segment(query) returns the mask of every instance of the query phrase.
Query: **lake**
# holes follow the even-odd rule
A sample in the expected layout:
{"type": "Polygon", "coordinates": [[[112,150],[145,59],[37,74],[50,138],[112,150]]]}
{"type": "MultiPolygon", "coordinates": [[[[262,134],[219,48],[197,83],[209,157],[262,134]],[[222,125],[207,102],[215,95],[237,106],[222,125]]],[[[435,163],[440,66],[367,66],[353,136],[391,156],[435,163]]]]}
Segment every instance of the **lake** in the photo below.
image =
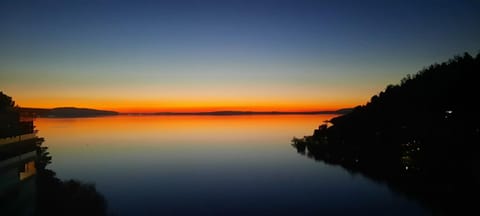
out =
{"type": "Polygon", "coordinates": [[[387,186],[373,181],[358,174],[352,174],[340,167],[317,162],[299,154],[291,145],[291,138],[311,135],[314,129],[325,120],[330,119],[334,115],[248,115],[244,116],[121,116],[90,118],[38,118],[35,122],[39,136],[46,139],[42,146],[47,146],[53,161],[47,168],[55,171],[60,179],[74,179],[95,184],[97,189],[108,200],[108,211],[115,215],[424,215],[429,213],[417,203],[389,190],[387,186]]]}

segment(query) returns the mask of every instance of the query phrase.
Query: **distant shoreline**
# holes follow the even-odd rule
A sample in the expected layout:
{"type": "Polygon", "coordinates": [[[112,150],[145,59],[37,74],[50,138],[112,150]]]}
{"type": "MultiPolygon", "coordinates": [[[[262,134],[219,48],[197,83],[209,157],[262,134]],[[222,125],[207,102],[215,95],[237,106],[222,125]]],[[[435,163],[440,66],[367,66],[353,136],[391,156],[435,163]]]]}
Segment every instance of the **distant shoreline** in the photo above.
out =
{"type": "Polygon", "coordinates": [[[294,112],[272,111],[268,112],[250,111],[225,111],[203,112],[169,112],[147,113],[119,113],[119,115],[146,115],[153,116],[151,115],[160,116],[227,116],[250,115],[313,115],[336,114],[344,114],[350,111],[346,110],[342,111],[318,111],[298,112],[294,112]]]}
{"type": "Polygon", "coordinates": [[[123,113],[112,111],[90,109],[86,108],[65,107],[63,108],[43,109],[35,108],[20,108],[22,113],[27,116],[32,116],[42,118],[70,118],[95,117],[125,115],[132,116],[234,116],[257,115],[315,115],[334,114],[343,115],[353,110],[349,108],[336,110],[318,111],[294,111],[290,112],[284,111],[220,111],[198,112],[156,112],[152,113],[132,112],[127,112],[123,113]]]}

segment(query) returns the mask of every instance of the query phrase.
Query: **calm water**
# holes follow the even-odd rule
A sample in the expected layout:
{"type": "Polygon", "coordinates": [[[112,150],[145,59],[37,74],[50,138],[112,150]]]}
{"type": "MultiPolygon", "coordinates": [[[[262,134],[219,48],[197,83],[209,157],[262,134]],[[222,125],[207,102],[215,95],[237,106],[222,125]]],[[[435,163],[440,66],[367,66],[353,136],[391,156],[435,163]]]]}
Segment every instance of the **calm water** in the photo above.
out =
{"type": "Polygon", "coordinates": [[[313,161],[297,153],[290,143],[291,138],[310,134],[323,121],[333,116],[327,115],[291,116],[126,116],[68,119],[37,119],[35,123],[53,158],[48,168],[54,170],[61,179],[75,179],[95,183],[97,188],[108,199],[109,211],[117,215],[273,215],[421,215],[427,213],[417,204],[392,192],[384,185],[378,184],[360,175],[351,175],[342,168],[313,161]]]}

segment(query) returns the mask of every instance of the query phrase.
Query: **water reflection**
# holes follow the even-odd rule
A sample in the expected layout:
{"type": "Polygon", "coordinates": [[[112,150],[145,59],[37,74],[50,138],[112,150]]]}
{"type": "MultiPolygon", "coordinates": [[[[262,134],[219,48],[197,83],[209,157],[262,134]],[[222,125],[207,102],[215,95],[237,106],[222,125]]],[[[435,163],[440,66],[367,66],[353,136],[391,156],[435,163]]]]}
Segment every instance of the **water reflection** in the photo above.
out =
{"type": "Polygon", "coordinates": [[[107,211],[107,206],[106,201],[101,194],[98,193],[94,185],[74,180],[63,181],[57,178],[55,172],[45,168],[51,161],[47,147],[42,146],[43,138],[33,137],[29,139],[15,142],[3,143],[0,147],[0,213],[3,215],[106,215],[107,211]]]}
{"type": "Polygon", "coordinates": [[[38,171],[37,178],[37,189],[38,193],[37,198],[38,205],[36,211],[36,215],[91,215],[96,216],[107,215],[107,203],[103,195],[98,192],[93,184],[83,182],[76,180],[71,180],[63,181],[56,177],[56,172],[45,168],[51,161],[51,157],[50,157],[46,147],[37,146],[37,167],[38,171]]]}
{"type": "Polygon", "coordinates": [[[144,116],[140,117],[116,116],[114,117],[79,119],[39,119],[38,123],[42,136],[48,137],[49,150],[55,157],[55,162],[49,167],[58,172],[60,178],[73,178],[96,182],[97,187],[108,200],[109,210],[119,215],[314,215],[320,214],[331,215],[423,215],[423,211],[416,204],[392,195],[386,188],[373,183],[365,178],[353,178],[339,167],[320,166],[291,153],[291,147],[284,144],[294,135],[304,134],[320,122],[333,116],[255,116],[181,117],[144,116]]]}
{"type": "Polygon", "coordinates": [[[37,172],[36,169],[35,164],[37,157],[36,149],[37,143],[42,140],[37,139],[32,139],[13,143],[5,143],[0,145],[0,213],[3,215],[33,215],[36,204],[36,189],[35,176],[37,172]]]}
{"type": "MultiPolygon", "coordinates": [[[[292,145],[298,153],[319,162],[330,165],[340,166],[353,175],[360,174],[378,183],[387,185],[391,191],[418,202],[423,206],[429,209],[431,214],[436,215],[477,215],[478,211],[476,197],[480,192],[478,177],[478,159],[471,164],[458,165],[458,161],[453,157],[444,159],[443,163],[435,164],[436,171],[420,162],[428,161],[422,153],[422,148],[418,140],[404,141],[406,136],[389,137],[391,142],[399,143],[398,156],[391,153],[380,150],[369,153],[360,154],[337,147],[320,135],[321,129],[315,131],[314,135],[301,138],[293,138],[292,145]],[[382,156],[371,157],[372,153],[382,156]],[[382,157],[390,157],[387,159],[378,159],[382,157]]],[[[437,146],[441,146],[453,140],[437,141],[437,146]]]]}
{"type": "Polygon", "coordinates": [[[74,180],[63,181],[56,177],[56,173],[46,168],[53,158],[49,155],[47,147],[42,146],[44,139],[37,137],[32,121],[26,121],[22,119],[14,112],[0,112],[0,118],[9,120],[2,122],[2,128],[8,129],[2,131],[0,138],[0,215],[107,215],[107,205],[106,201],[102,195],[98,193],[94,185],[74,180]]]}

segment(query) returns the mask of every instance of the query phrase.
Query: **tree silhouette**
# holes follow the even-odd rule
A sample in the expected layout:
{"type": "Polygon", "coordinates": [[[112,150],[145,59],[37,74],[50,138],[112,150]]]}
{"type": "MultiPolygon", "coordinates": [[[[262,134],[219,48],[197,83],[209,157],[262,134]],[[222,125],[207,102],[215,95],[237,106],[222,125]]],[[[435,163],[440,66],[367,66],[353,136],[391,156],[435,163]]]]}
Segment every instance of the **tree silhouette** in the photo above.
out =
{"type": "Polygon", "coordinates": [[[0,91],[0,138],[2,138],[11,136],[15,136],[27,132],[21,129],[26,125],[20,122],[20,115],[18,111],[15,106],[15,103],[10,96],[7,95],[0,91]]]}
{"type": "MultiPolygon", "coordinates": [[[[41,216],[46,215],[88,215],[97,216],[107,215],[107,203],[103,195],[98,192],[93,184],[83,182],[76,180],[70,180],[64,181],[56,177],[56,173],[46,168],[49,163],[51,163],[52,158],[48,152],[48,148],[42,145],[45,139],[41,138],[35,137],[24,140],[20,140],[0,145],[0,162],[8,161],[12,162],[12,158],[18,158],[22,159],[23,155],[27,153],[36,152],[35,161],[31,161],[35,163],[35,182],[36,208],[33,212],[37,215],[41,216]]],[[[33,132],[33,122],[20,122],[20,110],[15,108],[15,103],[11,98],[0,91],[0,138],[20,135],[33,132]]],[[[7,209],[6,212],[0,212],[0,215],[16,215],[22,213],[14,211],[10,212],[11,209],[7,209]]],[[[11,171],[11,164],[7,166],[7,172],[11,171]]],[[[0,172],[6,167],[2,165],[0,172]]],[[[0,179],[0,183],[3,183],[4,179],[0,179]]],[[[20,182],[18,187],[23,187],[20,182]]],[[[25,163],[21,163],[22,168],[25,163]]],[[[20,172],[20,167],[17,172],[20,172]]]]}
{"type": "Polygon", "coordinates": [[[5,94],[1,91],[0,92],[0,111],[4,111],[6,110],[13,109],[15,105],[15,103],[10,96],[9,96],[5,94]]]}
{"type": "Polygon", "coordinates": [[[331,119],[332,127],[320,126],[312,136],[292,140],[297,150],[316,160],[340,165],[353,172],[360,172],[371,178],[386,182],[396,191],[401,191],[423,201],[427,206],[434,207],[444,214],[457,214],[462,210],[475,210],[475,206],[467,196],[476,196],[480,191],[479,160],[480,130],[480,106],[476,100],[480,91],[478,75],[480,71],[480,53],[473,57],[467,53],[462,56],[457,56],[441,64],[434,64],[413,75],[409,75],[402,79],[400,84],[388,85],[385,90],[374,96],[364,105],[358,106],[350,113],[331,119]],[[438,188],[448,188],[447,191],[438,192],[438,188]]]}

